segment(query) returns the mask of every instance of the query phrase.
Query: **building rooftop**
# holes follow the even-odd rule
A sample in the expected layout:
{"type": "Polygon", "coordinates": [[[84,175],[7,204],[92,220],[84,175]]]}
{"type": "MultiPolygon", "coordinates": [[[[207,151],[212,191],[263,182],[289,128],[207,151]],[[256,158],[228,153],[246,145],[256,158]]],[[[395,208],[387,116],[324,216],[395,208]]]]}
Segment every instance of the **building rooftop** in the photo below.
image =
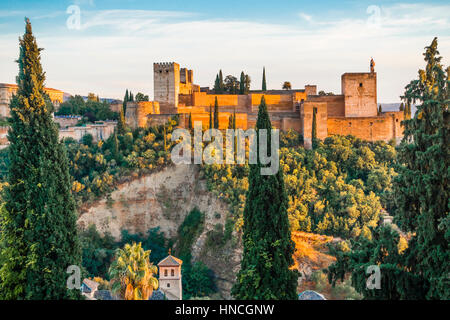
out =
{"type": "Polygon", "coordinates": [[[158,266],[170,267],[173,266],[181,266],[183,262],[182,260],[172,256],[171,254],[164,259],[158,263],[158,266]]]}
{"type": "MultiPolygon", "coordinates": [[[[18,85],[16,84],[10,84],[4,83],[0,83],[0,88],[18,88],[18,85]]],[[[57,89],[46,87],[43,89],[50,91],[55,91],[63,93],[62,92],[62,91],[57,89]]]]}

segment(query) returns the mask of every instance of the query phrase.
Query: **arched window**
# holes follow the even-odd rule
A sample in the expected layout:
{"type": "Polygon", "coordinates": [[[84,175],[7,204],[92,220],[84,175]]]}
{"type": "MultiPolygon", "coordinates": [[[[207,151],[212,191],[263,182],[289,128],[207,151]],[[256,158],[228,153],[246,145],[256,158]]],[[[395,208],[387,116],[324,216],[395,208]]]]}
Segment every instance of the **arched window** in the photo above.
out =
{"type": "Polygon", "coordinates": [[[164,276],[167,277],[168,275],[168,271],[166,268],[164,271],[164,276]]]}
{"type": "Polygon", "coordinates": [[[171,269],[171,275],[173,278],[174,274],[175,276],[174,269],[171,269]]]}
{"type": "Polygon", "coordinates": [[[170,288],[170,283],[167,283],[167,287],[170,288]]]}

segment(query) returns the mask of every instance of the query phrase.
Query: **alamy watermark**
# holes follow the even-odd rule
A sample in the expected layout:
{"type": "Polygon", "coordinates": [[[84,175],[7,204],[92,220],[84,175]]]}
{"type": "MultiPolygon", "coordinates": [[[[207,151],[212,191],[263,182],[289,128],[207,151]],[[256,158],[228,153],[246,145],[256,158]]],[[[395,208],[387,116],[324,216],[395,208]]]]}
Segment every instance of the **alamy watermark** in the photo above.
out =
{"type": "Polygon", "coordinates": [[[67,288],[71,290],[75,289],[79,290],[81,287],[81,270],[79,266],[75,265],[70,265],[67,269],[66,271],[69,275],[66,282],[67,288]]]}
{"type": "Polygon", "coordinates": [[[369,16],[367,20],[367,26],[370,27],[374,28],[378,28],[380,27],[382,22],[381,15],[381,9],[379,6],[375,5],[371,5],[367,7],[366,12],[369,16]]]}
{"type": "Polygon", "coordinates": [[[81,10],[79,6],[77,5],[71,5],[67,8],[66,13],[70,15],[67,19],[66,21],[66,25],[69,30],[80,30],[81,28],[81,10]]]}
{"type": "Polygon", "coordinates": [[[248,139],[249,147],[248,164],[258,164],[258,159],[261,166],[261,175],[273,175],[277,173],[279,169],[279,129],[271,129],[269,142],[269,133],[267,129],[249,129],[245,131],[241,129],[226,129],[225,151],[223,145],[223,135],[221,131],[217,129],[209,129],[203,132],[202,127],[202,122],[194,122],[194,134],[193,141],[190,131],[185,129],[177,129],[173,131],[171,140],[179,143],[172,148],[171,157],[172,161],[176,164],[204,164],[245,164],[246,149],[245,151],[246,138],[248,139]],[[210,143],[203,149],[204,142],[210,143]],[[270,145],[270,154],[268,151],[268,145],[270,145]],[[194,150],[192,156],[192,145],[194,150]]]}
{"type": "Polygon", "coordinates": [[[381,274],[380,267],[377,265],[371,265],[366,268],[366,275],[370,275],[367,279],[366,284],[366,288],[370,290],[377,289],[381,289],[381,274]]]}

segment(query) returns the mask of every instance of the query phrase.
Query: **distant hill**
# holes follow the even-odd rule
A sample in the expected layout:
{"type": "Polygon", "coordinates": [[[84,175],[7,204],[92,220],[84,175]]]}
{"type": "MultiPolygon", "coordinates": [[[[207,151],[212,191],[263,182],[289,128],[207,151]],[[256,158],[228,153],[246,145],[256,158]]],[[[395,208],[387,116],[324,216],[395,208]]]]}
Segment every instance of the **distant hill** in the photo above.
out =
{"type": "MultiPolygon", "coordinates": [[[[382,106],[382,110],[385,111],[399,111],[400,103],[380,103],[382,106]]],[[[415,105],[413,105],[411,109],[413,117],[417,109],[415,105]]]]}
{"type": "MultiPolygon", "coordinates": [[[[110,98],[100,98],[101,103],[102,102],[106,101],[108,103],[117,102],[122,102],[121,100],[110,98]]],[[[73,96],[72,94],[64,92],[63,97],[63,101],[65,102],[72,96],[73,96]]],[[[82,97],[86,102],[88,97],[86,96],[82,96],[82,97]]]]}

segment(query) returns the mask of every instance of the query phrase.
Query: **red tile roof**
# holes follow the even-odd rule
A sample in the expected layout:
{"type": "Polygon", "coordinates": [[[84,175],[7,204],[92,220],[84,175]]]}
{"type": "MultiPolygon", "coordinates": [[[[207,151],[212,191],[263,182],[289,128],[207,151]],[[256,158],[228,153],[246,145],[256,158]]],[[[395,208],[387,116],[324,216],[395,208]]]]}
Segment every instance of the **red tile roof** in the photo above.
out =
{"type": "Polygon", "coordinates": [[[182,260],[172,256],[171,254],[164,259],[158,263],[158,266],[169,266],[167,267],[176,266],[181,266],[183,262],[182,260]]]}

